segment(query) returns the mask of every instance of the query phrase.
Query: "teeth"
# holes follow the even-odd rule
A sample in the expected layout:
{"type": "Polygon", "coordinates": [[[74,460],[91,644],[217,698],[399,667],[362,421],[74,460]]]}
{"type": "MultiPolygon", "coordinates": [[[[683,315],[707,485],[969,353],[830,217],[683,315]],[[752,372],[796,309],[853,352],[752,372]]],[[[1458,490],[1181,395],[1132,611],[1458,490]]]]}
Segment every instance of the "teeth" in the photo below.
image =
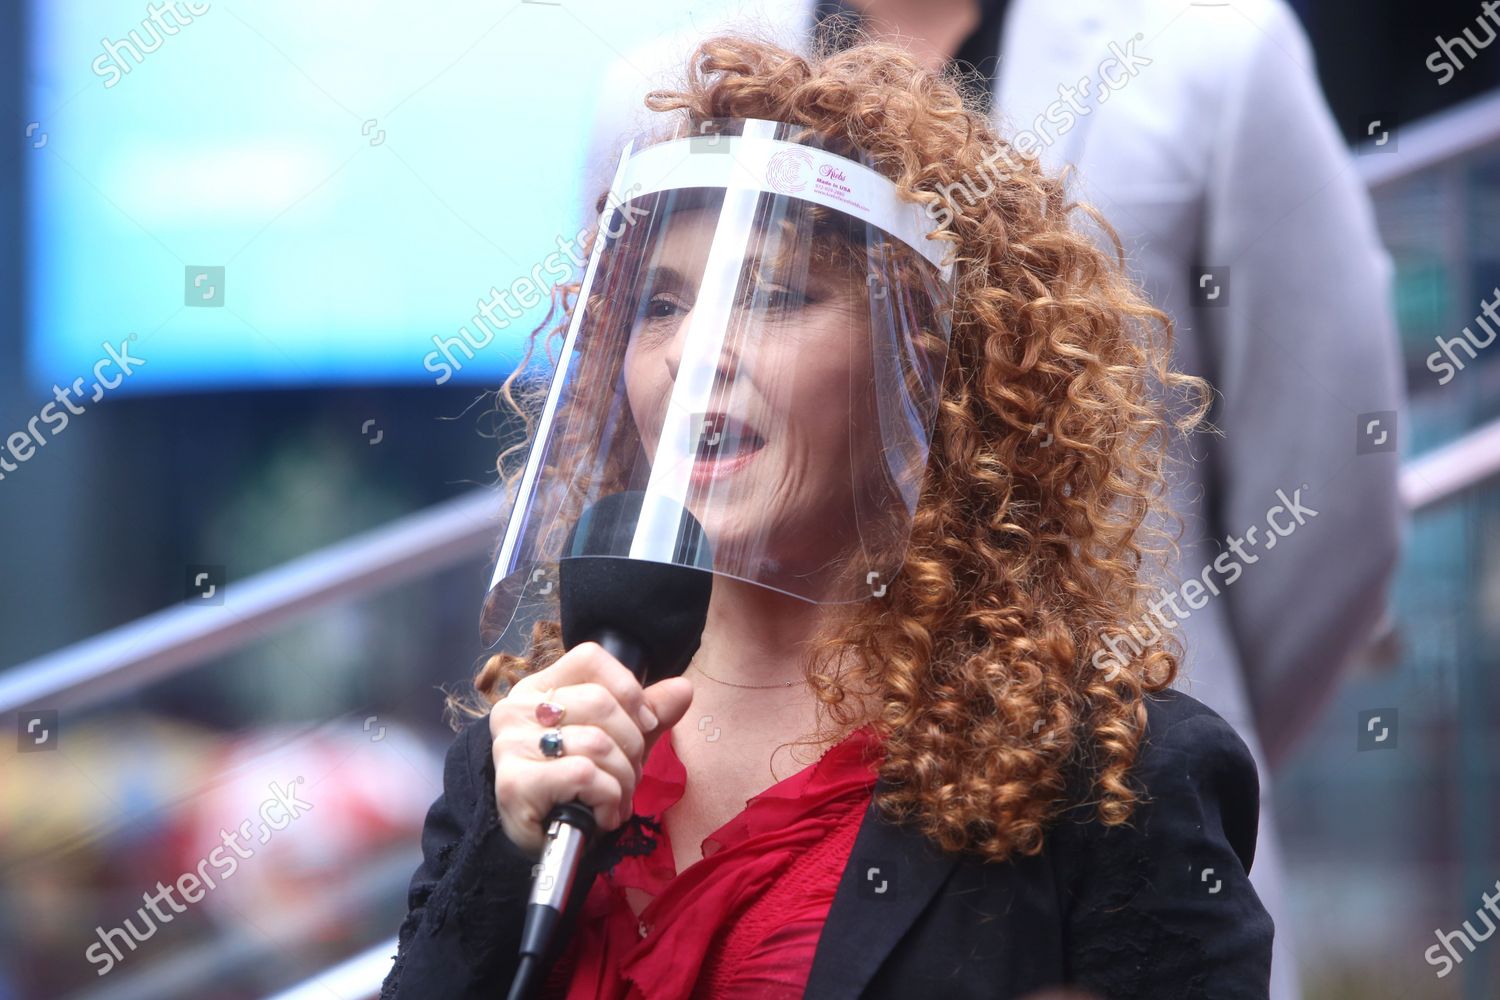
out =
{"type": "Polygon", "coordinates": [[[727,435],[716,445],[710,445],[705,442],[701,444],[697,454],[702,458],[731,458],[757,449],[762,445],[754,436],[742,437],[727,435]]]}
{"type": "Polygon", "coordinates": [[[697,454],[700,459],[723,458],[733,457],[760,447],[763,443],[749,427],[732,420],[725,420],[712,435],[699,436],[697,454]],[[712,437],[717,437],[717,442],[711,442],[712,437]]]}
{"type": "Polygon", "coordinates": [[[745,449],[740,444],[722,444],[718,446],[710,448],[704,448],[700,453],[703,457],[712,458],[723,458],[736,456],[745,449]]]}

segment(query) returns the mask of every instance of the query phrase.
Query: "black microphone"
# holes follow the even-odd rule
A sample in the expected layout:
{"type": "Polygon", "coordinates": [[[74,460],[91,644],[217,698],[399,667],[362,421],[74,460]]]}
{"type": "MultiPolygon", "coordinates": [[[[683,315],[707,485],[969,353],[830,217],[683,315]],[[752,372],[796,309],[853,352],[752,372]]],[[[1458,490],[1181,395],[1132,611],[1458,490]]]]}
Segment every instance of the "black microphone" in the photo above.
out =
{"type": "MultiPolygon", "coordinates": [[[[712,553],[702,526],[688,510],[679,508],[671,563],[629,557],[645,493],[627,491],[604,497],[585,511],[568,537],[564,556],[558,560],[560,626],[566,650],[586,641],[595,641],[636,675],[644,687],[684,671],[700,645],[712,590],[712,553]]],[[[531,995],[533,978],[541,966],[573,888],[580,862],[597,828],[592,809],[577,799],[554,806],[544,821],[546,841],[530,897],[520,947],[520,961],[508,1000],[525,1000],[531,995]]]]}

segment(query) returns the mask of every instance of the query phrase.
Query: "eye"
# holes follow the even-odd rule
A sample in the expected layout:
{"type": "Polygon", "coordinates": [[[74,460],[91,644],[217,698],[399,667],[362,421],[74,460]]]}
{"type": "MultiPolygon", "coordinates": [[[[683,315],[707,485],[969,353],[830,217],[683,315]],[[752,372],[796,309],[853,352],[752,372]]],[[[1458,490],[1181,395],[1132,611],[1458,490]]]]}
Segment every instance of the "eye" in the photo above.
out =
{"type": "Polygon", "coordinates": [[[660,319],[669,318],[687,310],[686,305],[677,300],[673,296],[663,293],[658,293],[648,300],[642,312],[643,319],[660,319]]]}
{"type": "Polygon", "coordinates": [[[806,293],[796,289],[785,287],[757,286],[752,293],[750,308],[763,309],[774,311],[788,311],[799,308],[809,303],[810,299],[806,293]]]}

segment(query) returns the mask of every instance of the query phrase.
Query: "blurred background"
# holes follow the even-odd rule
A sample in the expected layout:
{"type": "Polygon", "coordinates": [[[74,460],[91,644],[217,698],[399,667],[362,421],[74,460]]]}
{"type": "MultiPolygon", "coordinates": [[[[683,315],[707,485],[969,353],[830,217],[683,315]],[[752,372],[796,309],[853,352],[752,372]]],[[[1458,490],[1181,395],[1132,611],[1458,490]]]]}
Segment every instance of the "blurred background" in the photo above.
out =
{"type": "MultiPolygon", "coordinates": [[[[151,11],[168,7],[94,0],[0,1],[0,998],[367,997],[379,986],[417,859],[417,834],[427,805],[441,792],[442,688],[460,689],[472,675],[489,553],[501,514],[487,490],[501,425],[492,392],[513,368],[542,308],[520,296],[496,337],[471,322],[490,290],[510,288],[575,236],[588,134],[604,68],[644,42],[695,24],[730,3],[452,2],[430,10],[388,1],[177,5],[160,31],[151,11]],[[221,883],[178,913],[164,901],[145,940],[118,958],[95,946],[130,920],[141,939],[141,894],[196,871],[221,883]],[[261,834],[224,843],[222,829],[261,834]]],[[[1414,516],[1391,604],[1390,630],[1349,669],[1329,710],[1272,772],[1307,997],[1500,997],[1500,942],[1482,943],[1440,979],[1424,952],[1474,914],[1500,877],[1500,347],[1460,354],[1462,369],[1444,381],[1428,360],[1436,340],[1459,338],[1500,282],[1500,45],[1481,46],[1445,82],[1429,58],[1440,37],[1490,24],[1480,3],[1304,0],[1293,5],[1316,53],[1321,84],[1371,194],[1395,268],[1409,423],[1397,437],[1414,516]],[[1360,722],[1380,711],[1393,737],[1362,750],[1360,722]]]]}

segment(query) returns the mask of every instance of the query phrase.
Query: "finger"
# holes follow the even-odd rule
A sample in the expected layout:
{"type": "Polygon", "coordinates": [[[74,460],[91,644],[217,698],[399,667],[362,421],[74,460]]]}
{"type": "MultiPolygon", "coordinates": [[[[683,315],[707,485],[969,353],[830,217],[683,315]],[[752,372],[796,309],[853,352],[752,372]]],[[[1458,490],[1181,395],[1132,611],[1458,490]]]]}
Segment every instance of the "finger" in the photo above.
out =
{"type": "Polygon", "coordinates": [[[644,756],[648,757],[656,741],[680,721],[689,710],[693,697],[693,685],[689,679],[680,676],[665,679],[643,690],[644,703],[658,716],[659,726],[646,736],[644,756]]]}
{"type": "MultiPolygon", "coordinates": [[[[552,692],[552,702],[564,707],[563,726],[598,726],[614,740],[639,778],[640,764],[645,758],[645,738],[638,723],[630,718],[603,684],[571,684],[552,692]]],[[[507,747],[520,748],[529,743],[533,749],[541,734],[536,728],[542,725],[535,714],[535,706],[521,704],[490,716],[490,738],[497,740],[504,730],[515,730],[507,740],[507,747]]]]}
{"type": "MultiPolygon", "coordinates": [[[[580,753],[588,757],[599,767],[609,772],[619,784],[622,794],[622,803],[628,807],[632,800],[639,774],[636,766],[610,734],[595,725],[564,726],[561,730],[566,757],[580,753]]],[[[541,747],[537,744],[538,754],[541,747]]]]}
{"type": "Polygon", "coordinates": [[[541,827],[553,807],[560,803],[578,800],[591,809],[600,828],[609,831],[618,826],[628,814],[624,813],[622,788],[614,775],[584,756],[567,757],[537,761],[520,758],[511,759],[505,770],[506,785],[501,786],[501,778],[497,776],[497,801],[504,801],[501,797],[508,794],[512,803],[511,813],[517,821],[532,828],[541,827]]]}
{"type": "Polygon", "coordinates": [[[529,699],[534,692],[537,698],[551,688],[586,682],[600,683],[611,692],[632,718],[641,718],[643,728],[648,722],[639,715],[645,700],[640,683],[634,674],[597,642],[584,642],[572,648],[555,663],[544,669],[520,679],[511,691],[526,691],[529,699]]]}
{"type": "Polygon", "coordinates": [[[580,756],[590,759],[596,766],[604,769],[616,778],[628,800],[633,793],[637,775],[635,766],[611,736],[601,728],[591,725],[565,725],[558,730],[562,735],[564,754],[561,758],[548,758],[540,748],[540,734],[548,730],[509,730],[505,738],[512,743],[506,750],[533,761],[550,762],[580,756]]]}
{"type": "Polygon", "coordinates": [[[639,723],[628,715],[625,709],[610,691],[601,684],[590,682],[558,688],[549,700],[565,707],[564,724],[595,725],[605,730],[632,761],[642,760],[645,747],[645,735],[639,723]]]}

